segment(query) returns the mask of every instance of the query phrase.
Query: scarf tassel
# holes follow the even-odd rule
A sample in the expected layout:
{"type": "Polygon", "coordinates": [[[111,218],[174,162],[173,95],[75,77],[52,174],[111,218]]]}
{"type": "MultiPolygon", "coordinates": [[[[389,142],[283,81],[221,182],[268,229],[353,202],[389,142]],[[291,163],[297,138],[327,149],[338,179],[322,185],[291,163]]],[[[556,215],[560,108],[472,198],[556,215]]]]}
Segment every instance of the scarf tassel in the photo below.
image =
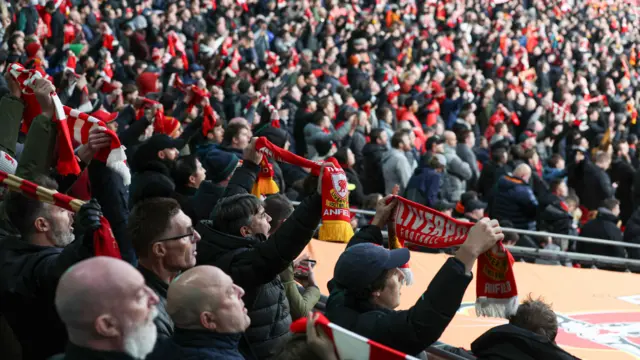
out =
{"type": "Polygon", "coordinates": [[[268,195],[275,194],[279,192],[279,188],[277,184],[273,179],[274,173],[273,167],[264,156],[259,167],[261,167],[260,172],[254,185],[251,193],[255,196],[259,198],[268,195]]]}
{"type": "Polygon", "coordinates": [[[320,240],[332,242],[346,243],[353,237],[354,233],[351,223],[343,220],[323,220],[318,232],[319,241],[320,240]]]}

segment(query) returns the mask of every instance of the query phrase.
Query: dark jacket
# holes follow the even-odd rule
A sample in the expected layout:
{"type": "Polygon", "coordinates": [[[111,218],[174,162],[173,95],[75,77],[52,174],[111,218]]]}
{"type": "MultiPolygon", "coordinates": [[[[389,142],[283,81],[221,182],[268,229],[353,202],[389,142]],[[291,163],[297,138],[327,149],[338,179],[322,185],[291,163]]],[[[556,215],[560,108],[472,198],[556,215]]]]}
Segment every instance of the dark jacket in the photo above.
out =
{"type": "Polygon", "coordinates": [[[569,187],[574,188],[583,206],[590,210],[596,210],[602,203],[605,199],[614,197],[614,190],[611,185],[611,181],[607,173],[598,167],[588,159],[585,159],[574,166],[569,172],[568,183],[569,187]]]}
{"type": "MultiPolygon", "coordinates": [[[[62,352],[67,341],[66,329],[57,315],[54,304],[55,291],[60,277],[72,265],[93,255],[93,233],[87,233],[84,237],[73,242],[64,248],[38,246],[27,243],[22,237],[11,235],[0,240],[0,309],[22,346],[24,359],[43,359],[62,352]]],[[[124,187],[120,176],[98,161],[94,161],[88,166],[94,196],[102,206],[103,213],[112,226],[112,230],[121,250],[122,257],[130,262],[135,261],[132,249],[125,234],[127,213],[125,195],[121,192],[124,187]]]]}
{"type": "Polygon", "coordinates": [[[500,177],[507,173],[507,166],[498,164],[493,161],[489,161],[484,165],[479,177],[477,185],[477,189],[479,193],[485,201],[489,200],[495,185],[500,177]]]}
{"type": "Polygon", "coordinates": [[[154,273],[150,270],[140,265],[139,264],[138,269],[145,279],[145,284],[155,292],[159,299],[159,301],[156,307],[158,312],[158,316],[154,320],[157,330],[159,340],[171,337],[173,334],[173,322],[169,316],[166,309],[167,296],[168,288],[168,284],[163,281],[154,273]]]}
{"type": "MultiPolygon", "coordinates": [[[[321,215],[321,200],[319,195],[315,194],[304,201],[269,239],[263,234],[247,237],[243,237],[222,233],[213,228],[211,221],[201,221],[196,228],[202,238],[198,248],[197,260],[198,264],[207,264],[216,266],[231,276],[235,284],[243,288],[246,293],[243,299],[247,307],[252,324],[245,333],[250,346],[243,341],[240,348],[244,355],[254,354],[260,359],[273,356],[278,347],[288,340],[291,318],[283,284],[278,276],[301,252],[310,240],[320,221],[321,215]]],[[[229,196],[238,193],[248,193],[255,182],[259,166],[245,161],[242,167],[237,169],[228,185],[225,196],[229,196]]]]}
{"type": "MultiPolygon", "coordinates": [[[[452,319],[459,307],[466,289],[471,281],[472,277],[466,274],[464,265],[458,260],[454,258],[449,258],[432,280],[424,294],[420,297],[414,306],[408,310],[398,311],[377,307],[368,302],[358,302],[332,280],[329,285],[331,293],[327,303],[327,317],[332,322],[369,339],[378,342],[405,353],[414,355],[420,353],[439,338],[452,319]]],[[[382,244],[382,234],[379,228],[374,226],[368,226],[356,233],[348,246],[356,243],[369,242],[382,244]]]]}
{"type": "Polygon", "coordinates": [[[539,359],[552,360],[569,360],[578,359],[562,349],[545,337],[510,324],[505,324],[488,330],[471,344],[471,350],[476,357],[481,360],[535,360],[539,359]]]}
{"type": "Polygon", "coordinates": [[[491,217],[500,220],[504,219],[509,220],[513,223],[515,228],[529,230],[536,230],[536,214],[538,206],[538,202],[530,186],[521,179],[510,175],[503,175],[498,181],[491,200],[491,217]]]}
{"type": "Polygon", "coordinates": [[[634,209],[632,195],[632,189],[634,180],[635,170],[631,164],[625,160],[621,159],[618,159],[612,162],[609,172],[611,182],[615,182],[619,185],[615,190],[615,196],[620,202],[620,220],[622,220],[623,224],[629,219],[634,209]]]}
{"type": "Polygon", "coordinates": [[[413,175],[410,179],[404,194],[403,196],[408,199],[417,203],[430,207],[434,207],[438,199],[438,195],[442,179],[442,174],[431,168],[426,167],[416,169],[413,175]]]}
{"type": "MultiPolygon", "coordinates": [[[[618,218],[606,208],[599,208],[598,213],[596,218],[586,223],[583,227],[580,236],[615,241],[623,241],[623,235],[617,225],[618,218]]],[[[577,242],[577,251],[581,253],[625,258],[625,251],[623,247],[605,245],[592,243],[577,242]]]]}
{"type": "Polygon", "coordinates": [[[537,223],[538,230],[561,234],[573,235],[574,231],[573,226],[573,218],[566,208],[567,205],[556,195],[550,195],[543,205],[541,200],[540,212],[537,223]]]}
{"type": "Polygon", "coordinates": [[[120,352],[106,351],[100,351],[78,346],[73,344],[69,343],[66,348],[65,354],[59,357],[57,356],[49,360],[133,360],[135,359],[125,353],[120,352]]]}
{"type": "Polygon", "coordinates": [[[382,160],[385,154],[388,150],[385,146],[372,143],[364,145],[363,152],[363,172],[360,177],[362,180],[365,194],[376,193],[385,194],[385,184],[382,169],[382,160]]]}
{"type": "Polygon", "coordinates": [[[222,334],[201,330],[189,330],[176,328],[173,337],[167,341],[161,343],[146,360],[245,360],[238,349],[239,344],[242,334],[222,334]]]}
{"type": "Polygon", "coordinates": [[[349,203],[351,207],[362,207],[364,202],[365,197],[364,192],[363,186],[360,180],[358,175],[354,169],[350,168],[344,168],[345,174],[346,174],[348,183],[355,185],[355,189],[349,192],[349,203]]]}
{"type": "MultiPolygon", "coordinates": [[[[625,226],[624,234],[623,238],[624,242],[626,242],[640,245],[640,208],[637,208],[627,222],[625,226]]],[[[630,258],[635,259],[640,259],[640,249],[636,248],[627,248],[627,252],[630,258]]]]}

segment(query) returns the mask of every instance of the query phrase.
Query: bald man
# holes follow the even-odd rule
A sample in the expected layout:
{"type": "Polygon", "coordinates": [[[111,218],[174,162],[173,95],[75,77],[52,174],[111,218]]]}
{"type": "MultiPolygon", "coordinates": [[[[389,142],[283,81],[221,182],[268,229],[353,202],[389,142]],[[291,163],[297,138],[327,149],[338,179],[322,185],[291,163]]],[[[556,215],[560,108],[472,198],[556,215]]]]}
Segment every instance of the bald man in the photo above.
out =
{"type": "Polygon", "coordinates": [[[153,320],[157,314],[156,305],[159,301],[157,295],[146,285],[143,276],[133,267],[124,261],[108,257],[95,257],[78,263],[67,271],[60,279],[55,296],[55,304],[57,311],[67,330],[69,341],[64,360],[123,359],[144,359],[152,350],[156,341],[157,331],[153,320]]]}
{"type": "Polygon", "coordinates": [[[538,202],[529,183],[532,174],[531,169],[527,164],[519,164],[513,172],[514,173],[502,176],[498,181],[497,190],[494,192],[490,217],[501,220],[505,219],[513,222],[515,228],[530,230],[536,230],[536,217],[538,202]]]}
{"type": "Polygon", "coordinates": [[[238,347],[242,334],[250,326],[250,319],[242,298],[245,290],[234,284],[230,277],[218,268],[213,266],[204,265],[195,267],[183,273],[170,284],[167,297],[167,310],[175,325],[174,334],[169,342],[160,345],[158,349],[150,356],[149,360],[161,359],[165,360],[196,359],[203,360],[244,359],[243,355],[239,352],[238,347]]]}

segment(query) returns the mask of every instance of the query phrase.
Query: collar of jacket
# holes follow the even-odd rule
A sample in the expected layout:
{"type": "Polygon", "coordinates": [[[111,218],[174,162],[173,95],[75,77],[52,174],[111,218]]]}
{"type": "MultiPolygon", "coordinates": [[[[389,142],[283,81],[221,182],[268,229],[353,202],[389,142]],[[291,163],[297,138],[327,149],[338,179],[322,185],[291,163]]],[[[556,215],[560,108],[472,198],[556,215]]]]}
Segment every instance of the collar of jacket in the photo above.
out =
{"type": "Polygon", "coordinates": [[[206,348],[221,350],[237,350],[242,334],[240,333],[229,333],[227,334],[212,332],[204,330],[192,330],[177,328],[175,328],[173,338],[172,338],[175,343],[183,347],[206,348]]]}
{"type": "Polygon", "coordinates": [[[29,243],[25,239],[18,235],[9,234],[4,237],[0,237],[0,241],[3,248],[22,252],[29,253],[36,253],[42,251],[49,251],[53,253],[60,253],[63,249],[58,247],[50,246],[45,246],[37,245],[29,243]]]}
{"type": "Polygon", "coordinates": [[[606,208],[602,207],[601,207],[596,210],[598,211],[597,218],[615,223],[617,222],[618,218],[617,216],[612,213],[612,211],[606,208]]]}
{"type": "Polygon", "coordinates": [[[250,248],[259,243],[267,240],[266,236],[262,234],[259,234],[247,237],[237,236],[221,232],[213,228],[213,222],[209,220],[204,220],[196,225],[196,229],[201,236],[202,239],[198,246],[198,260],[200,264],[203,261],[207,262],[212,255],[215,258],[224,253],[242,248],[250,248]]]}
{"type": "Polygon", "coordinates": [[[71,343],[69,343],[64,356],[64,360],[133,360],[133,358],[127,354],[122,352],[110,351],[104,351],[96,350],[78,346],[71,343]]]}
{"type": "Polygon", "coordinates": [[[146,284],[160,296],[165,299],[167,298],[168,284],[159,278],[155,273],[139,264],[138,265],[138,269],[143,276],[146,284]]]}
{"type": "Polygon", "coordinates": [[[180,194],[186,196],[195,196],[198,190],[199,189],[188,186],[184,186],[180,185],[182,186],[176,186],[176,191],[180,194]]]}
{"type": "Polygon", "coordinates": [[[510,174],[509,175],[505,175],[505,179],[508,181],[518,184],[528,185],[527,184],[523,179],[514,176],[510,174]]]}

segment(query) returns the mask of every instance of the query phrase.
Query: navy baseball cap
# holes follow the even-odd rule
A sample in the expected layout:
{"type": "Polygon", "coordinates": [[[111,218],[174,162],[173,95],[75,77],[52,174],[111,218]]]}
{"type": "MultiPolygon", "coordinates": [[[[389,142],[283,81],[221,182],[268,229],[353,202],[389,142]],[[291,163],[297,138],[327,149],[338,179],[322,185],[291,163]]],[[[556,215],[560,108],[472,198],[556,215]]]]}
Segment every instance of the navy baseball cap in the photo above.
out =
{"type": "Polygon", "coordinates": [[[365,289],[386,270],[397,268],[407,264],[410,258],[410,251],[404,248],[389,250],[381,246],[370,243],[362,243],[347,248],[340,256],[334,268],[334,279],[338,284],[346,289],[365,289]]]}

